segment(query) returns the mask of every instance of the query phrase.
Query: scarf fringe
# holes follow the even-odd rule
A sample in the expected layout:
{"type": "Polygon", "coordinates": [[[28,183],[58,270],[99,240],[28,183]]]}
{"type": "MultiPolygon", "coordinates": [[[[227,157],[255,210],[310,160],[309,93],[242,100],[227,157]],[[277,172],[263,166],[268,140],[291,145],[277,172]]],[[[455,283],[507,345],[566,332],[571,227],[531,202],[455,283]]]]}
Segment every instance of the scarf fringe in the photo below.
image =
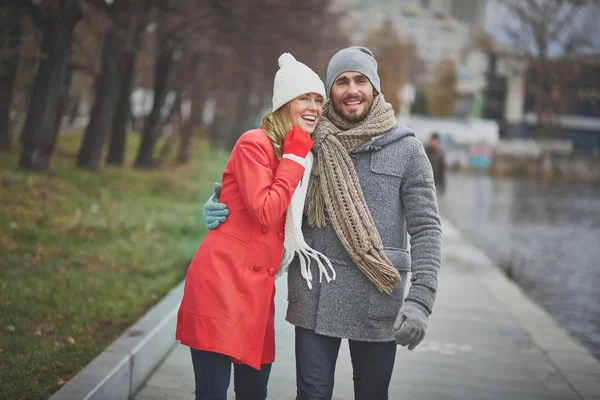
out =
{"type": "Polygon", "coordinates": [[[322,283],[323,275],[328,283],[336,279],[336,273],[330,260],[323,254],[311,248],[305,248],[295,251],[299,258],[300,262],[301,275],[306,281],[309,289],[312,289],[312,280],[313,278],[311,268],[311,259],[317,262],[316,263],[319,271],[319,283],[322,283]],[[330,275],[322,260],[324,260],[326,265],[331,271],[331,277],[330,275]]]}
{"type": "Polygon", "coordinates": [[[311,172],[314,160],[311,152],[307,157],[305,171],[303,178],[304,183],[299,185],[293,195],[289,206],[286,212],[285,235],[283,252],[279,268],[280,272],[287,270],[287,266],[291,263],[296,255],[299,257],[301,275],[306,281],[309,289],[312,289],[312,283],[313,277],[311,269],[311,261],[314,260],[319,271],[319,283],[323,282],[323,275],[328,283],[329,282],[336,279],[336,273],[329,259],[323,254],[311,248],[305,241],[301,230],[303,210],[306,204],[307,185],[311,180],[311,172]]]}
{"type": "Polygon", "coordinates": [[[371,249],[363,255],[362,259],[354,261],[357,266],[377,288],[382,294],[390,294],[394,288],[396,286],[401,283],[400,275],[397,269],[393,267],[390,267],[391,263],[383,251],[384,250],[371,249]]]}

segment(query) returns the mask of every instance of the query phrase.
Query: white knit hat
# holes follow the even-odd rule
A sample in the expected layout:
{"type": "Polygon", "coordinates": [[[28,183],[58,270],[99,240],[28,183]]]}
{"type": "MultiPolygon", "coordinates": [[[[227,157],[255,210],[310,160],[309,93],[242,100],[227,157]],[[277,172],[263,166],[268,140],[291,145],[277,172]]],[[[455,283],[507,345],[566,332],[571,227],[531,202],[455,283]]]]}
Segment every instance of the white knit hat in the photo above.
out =
{"type": "Polygon", "coordinates": [[[303,63],[299,62],[289,53],[284,53],[279,57],[278,62],[280,68],[275,76],[274,82],[272,111],[275,111],[288,102],[303,94],[310,93],[316,93],[322,96],[325,101],[326,97],[325,87],[323,82],[316,73],[303,63]]]}

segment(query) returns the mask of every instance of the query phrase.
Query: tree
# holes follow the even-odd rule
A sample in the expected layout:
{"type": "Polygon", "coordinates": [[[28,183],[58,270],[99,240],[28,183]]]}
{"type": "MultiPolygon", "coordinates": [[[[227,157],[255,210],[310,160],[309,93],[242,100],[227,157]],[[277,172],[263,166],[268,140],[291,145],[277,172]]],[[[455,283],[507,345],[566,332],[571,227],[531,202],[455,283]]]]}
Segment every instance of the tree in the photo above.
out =
{"type": "Polygon", "coordinates": [[[168,83],[175,60],[175,54],[181,54],[177,49],[176,38],[163,28],[159,27],[159,32],[157,36],[156,53],[154,71],[154,96],[152,109],[146,120],[142,134],[142,141],[136,157],[135,164],[136,168],[152,168],[154,165],[153,160],[154,148],[160,134],[159,124],[161,116],[161,110],[167,93],[168,83]]]}
{"type": "Polygon", "coordinates": [[[430,115],[435,116],[441,116],[445,117],[453,115],[456,102],[458,98],[456,65],[454,61],[450,59],[442,59],[437,62],[434,80],[427,89],[427,104],[430,115]]]}
{"type": "Polygon", "coordinates": [[[141,33],[141,29],[133,39],[133,45],[125,49],[124,53],[121,58],[119,69],[121,78],[119,95],[112,126],[109,144],[109,150],[106,161],[108,164],[122,166],[124,162],[125,154],[127,124],[130,118],[131,114],[130,98],[134,79],[136,63],[136,49],[140,41],[141,33]]]}
{"type": "MultiPolygon", "coordinates": [[[[174,92],[178,99],[186,92],[195,110],[206,101],[215,105],[215,116],[210,126],[201,128],[215,145],[231,148],[241,133],[255,125],[261,113],[269,106],[272,93],[272,80],[277,68],[277,58],[285,51],[293,53],[298,59],[314,68],[325,65],[333,52],[333,43],[338,44],[339,33],[335,27],[338,17],[328,11],[329,1],[315,0],[306,0],[302,2],[267,2],[260,0],[211,0],[187,9],[181,4],[166,0],[165,4],[170,13],[180,12],[173,16],[162,16],[158,28],[154,80],[154,104],[145,124],[140,148],[136,160],[136,167],[149,168],[157,165],[153,159],[154,147],[160,136],[162,123],[169,117],[161,114],[166,91],[174,92]],[[190,65],[186,66],[188,58],[182,53],[196,55],[190,65]],[[325,38],[315,51],[314,40],[318,37],[325,38]],[[183,86],[178,83],[183,77],[187,83],[183,86]],[[194,93],[201,90],[203,94],[194,93]]],[[[180,140],[191,140],[190,128],[185,121],[180,134],[180,140]]],[[[198,119],[194,118],[192,126],[196,126],[198,119]]]]}
{"type": "Polygon", "coordinates": [[[11,103],[19,60],[21,41],[20,19],[24,11],[23,7],[16,1],[11,1],[0,7],[0,39],[1,37],[0,48],[0,149],[10,149],[12,145],[10,118],[11,103]]]}
{"type": "Polygon", "coordinates": [[[501,4],[508,10],[512,17],[504,28],[514,44],[523,52],[530,65],[530,72],[528,78],[528,92],[532,96],[539,129],[542,137],[549,138],[560,124],[561,117],[567,108],[569,97],[568,93],[574,80],[580,75],[582,66],[579,58],[593,46],[590,38],[599,16],[598,1],[591,0],[500,0],[501,4]]]}
{"type": "Polygon", "coordinates": [[[23,168],[42,170],[48,169],[57,134],[57,121],[60,117],[62,96],[68,76],[68,61],[73,40],[73,31],[82,14],[81,1],[77,0],[46,0],[44,1],[28,1],[26,5],[29,14],[43,33],[42,50],[44,56],[41,62],[35,79],[25,124],[21,134],[22,147],[19,164],[23,168]]]}
{"type": "MultiPolygon", "coordinates": [[[[141,29],[144,25],[139,23],[139,17],[144,11],[140,1],[133,1],[117,0],[106,6],[106,14],[108,18],[108,26],[104,42],[101,61],[101,71],[96,83],[95,99],[90,118],[77,159],[77,166],[93,170],[99,170],[105,142],[115,126],[115,116],[117,112],[126,113],[129,107],[121,100],[126,97],[128,103],[132,74],[132,60],[135,55],[134,48],[141,29]],[[125,110],[118,110],[117,106],[125,107],[125,110]]],[[[119,130],[111,146],[113,159],[116,163],[121,162],[124,149],[124,126],[118,126],[119,130]]],[[[125,117],[119,114],[120,122],[125,117]]]]}
{"type": "Polygon", "coordinates": [[[379,74],[381,82],[381,89],[385,96],[386,101],[392,104],[395,110],[400,110],[400,104],[399,91],[405,83],[411,82],[411,69],[416,59],[416,52],[413,45],[402,40],[400,33],[391,20],[385,19],[381,27],[370,31],[365,39],[364,45],[373,51],[378,63],[379,74]]]}

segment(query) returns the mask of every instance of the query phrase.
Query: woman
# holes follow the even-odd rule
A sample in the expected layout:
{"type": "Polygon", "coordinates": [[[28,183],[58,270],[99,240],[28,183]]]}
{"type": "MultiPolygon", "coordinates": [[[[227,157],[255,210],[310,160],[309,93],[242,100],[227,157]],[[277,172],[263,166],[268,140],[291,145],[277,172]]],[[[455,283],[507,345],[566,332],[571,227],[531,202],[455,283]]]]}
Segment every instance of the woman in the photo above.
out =
{"type": "Polygon", "coordinates": [[[275,77],[272,110],[263,117],[261,128],[244,133],[234,147],[222,178],[221,200],[227,204],[230,212],[228,222],[209,232],[200,246],[188,270],[182,302],[178,314],[176,338],[191,348],[196,385],[196,399],[226,399],[232,361],[234,365],[234,386],[237,400],[265,400],[267,392],[267,384],[275,353],[274,312],[274,282],[280,263],[284,246],[286,222],[286,211],[305,173],[305,163],[313,144],[311,136],[322,113],[325,96],[325,86],[316,73],[287,53],[278,58],[280,68],[275,77]]]}

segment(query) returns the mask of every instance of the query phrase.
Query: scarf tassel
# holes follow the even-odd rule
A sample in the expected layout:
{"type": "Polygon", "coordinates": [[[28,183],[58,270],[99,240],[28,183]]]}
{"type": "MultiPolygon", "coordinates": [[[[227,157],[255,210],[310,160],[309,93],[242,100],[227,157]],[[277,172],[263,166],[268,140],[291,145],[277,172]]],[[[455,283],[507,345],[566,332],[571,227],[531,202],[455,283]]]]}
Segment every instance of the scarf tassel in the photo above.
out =
{"type": "Polygon", "coordinates": [[[322,283],[323,276],[325,276],[326,281],[329,282],[336,279],[336,273],[330,260],[323,254],[309,247],[295,251],[299,255],[301,275],[307,282],[309,289],[312,289],[312,274],[310,266],[311,266],[311,259],[316,261],[317,266],[319,270],[319,283],[322,283]],[[329,274],[325,264],[327,265],[331,271],[331,277],[329,274]],[[326,263],[324,264],[322,260],[326,263]]]}
{"type": "Polygon", "coordinates": [[[357,266],[377,288],[382,294],[391,294],[394,287],[401,283],[400,274],[396,268],[390,267],[391,263],[383,251],[376,249],[371,249],[365,253],[361,259],[355,261],[357,266]]]}

